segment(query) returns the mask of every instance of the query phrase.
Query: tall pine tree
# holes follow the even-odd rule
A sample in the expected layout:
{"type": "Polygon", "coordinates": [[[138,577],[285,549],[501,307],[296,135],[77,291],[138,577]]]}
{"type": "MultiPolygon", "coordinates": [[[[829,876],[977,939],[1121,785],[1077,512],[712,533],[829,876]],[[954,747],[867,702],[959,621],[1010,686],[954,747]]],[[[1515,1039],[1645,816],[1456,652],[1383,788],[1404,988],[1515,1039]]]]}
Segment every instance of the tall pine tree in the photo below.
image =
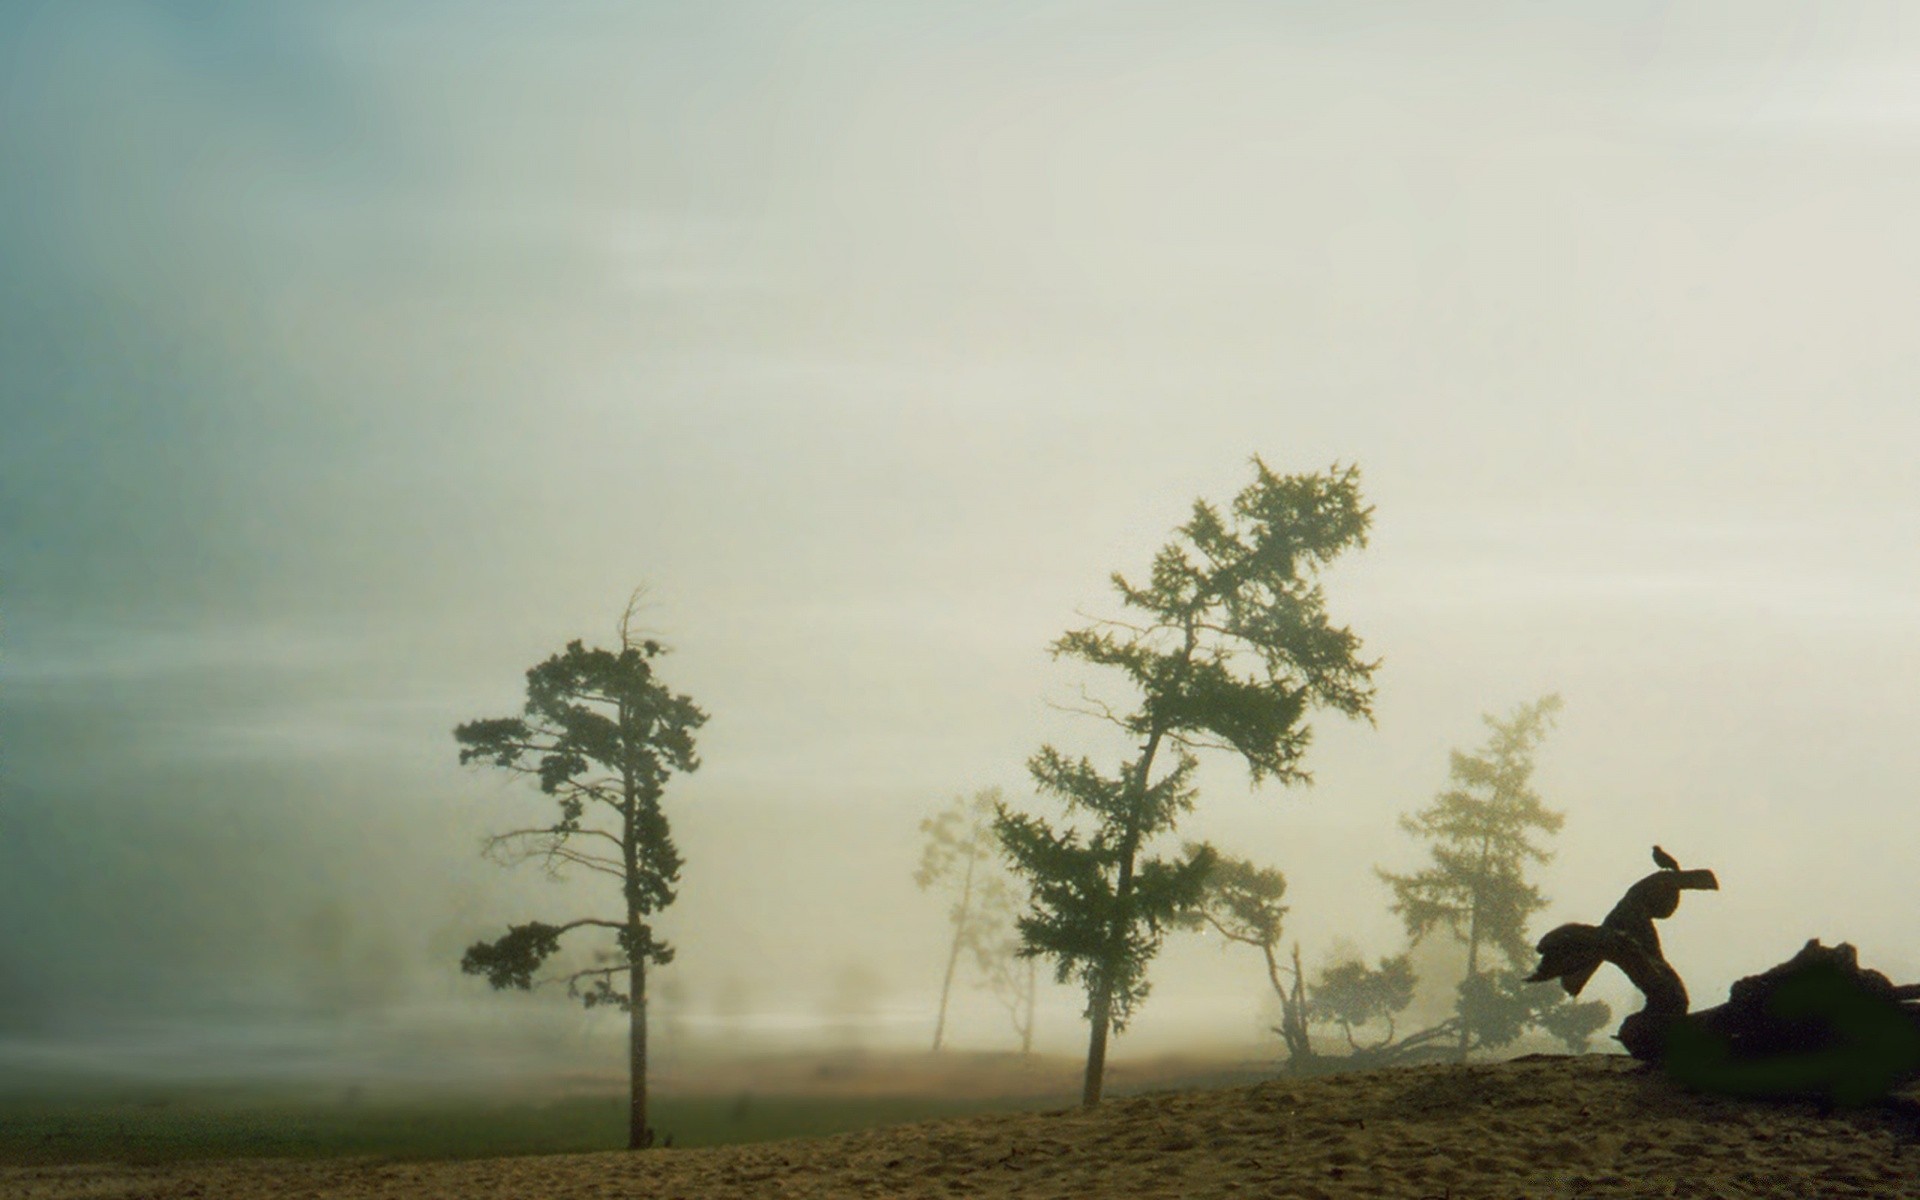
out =
{"type": "Polygon", "coordinates": [[[629,636],[632,603],[621,622],[619,651],[585,647],[578,639],[528,672],[523,716],[470,721],[455,728],[462,763],[484,763],[533,780],[558,805],[554,821],[495,834],[486,845],[502,862],[541,861],[552,873],[571,868],[612,878],[619,885],[619,906],[555,924],[537,921],[512,926],[498,939],[469,946],[461,962],[463,972],[485,976],[494,988],[531,989],[537,972],[570,932],[600,930],[611,934],[614,949],[602,953],[601,964],[557,977],[588,1007],[611,1004],[629,1013],[629,1148],[641,1148],[653,1142],[647,1116],[647,966],[671,962],[672,947],[656,937],[648,918],[671,904],[682,863],[660,802],[671,772],[691,773],[699,765],[692,736],[708,717],[687,696],[673,693],[654,675],[653,660],[665,651],[660,643],[629,636]]]}
{"type": "Polygon", "coordinates": [[[1378,871],[1394,893],[1393,907],[1414,943],[1441,926],[1466,947],[1466,966],[1457,1013],[1456,1057],[1463,1060],[1477,1044],[1501,1045],[1541,1016],[1517,982],[1534,957],[1526,925],[1547,901],[1526,876],[1527,865],[1547,862],[1553,856],[1532,837],[1558,832],[1564,815],[1546,807],[1532,785],[1535,753],[1562,705],[1557,694],[1520,706],[1508,718],[1485,717],[1491,733],[1486,745],[1472,755],[1456,750],[1450,756],[1450,786],[1425,808],[1400,820],[1404,830],[1429,842],[1432,866],[1404,875],[1378,871]],[[1505,961],[1489,969],[1488,951],[1505,961]]]}
{"type": "Polygon", "coordinates": [[[1200,844],[1162,858],[1145,853],[1155,836],[1170,832],[1195,799],[1190,782],[1198,749],[1222,750],[1240,757],[1253,781],[1302,782],[1309,776],[1300,764],[1311,737],[1305,718],[1315,706],[1370,718],[1374,664],[1359,658],[1359,637],[1328,619],[1318,577],[1322,568],[1346,550],[1364,545],[1372,511],[1361,503],[1358,468],[1280,477],[1255,458],[1255,477],[1225,512],[1200,499],[1140,583],[1115,573],[1111,582],[1132,617],[1068,631],[1052,646],[1055,655],[1121,671],[1138,697],[1127,712],[1100,705],[1091,713],[1120,727],[1138,751],[1109,773],[1045,745],[1028,764],[1041,791],[1059,798],[1078,825],[1057,829],[1044,818],[1000,808],[997,827],[1010,859],[1032,886],[1034,899],[1019,923],[1026,953],[1053,957],[1059,981],[1077,980],[1086,990],[1090,1036],[1082,1103],[1099,1102],[1109,1033],[1121,1030],[1149,989],[1145,973],[1167,930],[1198,903],[1215,855],[1200,844]]]}

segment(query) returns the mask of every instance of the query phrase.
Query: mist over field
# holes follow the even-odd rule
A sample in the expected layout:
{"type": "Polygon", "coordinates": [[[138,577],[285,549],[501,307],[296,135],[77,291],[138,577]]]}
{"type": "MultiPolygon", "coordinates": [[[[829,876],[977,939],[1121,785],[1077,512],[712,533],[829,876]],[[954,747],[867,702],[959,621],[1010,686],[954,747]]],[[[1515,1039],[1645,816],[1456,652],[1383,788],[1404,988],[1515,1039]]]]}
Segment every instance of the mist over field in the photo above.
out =
{"type": "MultiPolygon", "coordinates": [[[[1899,980],[1920,980],[1913,801],[1920,770],[1920,366],[1912,336],[1920,234],[1920,34],[1899,6],[1464,3],[1361,11],[1336,4],[449,4],[7,4],[0,13],[0,1073],[442,1080],[621,1067],[622,1018],[460,974],[462,949],[521,920],[565,918],[601,883],[483,861],[487,833],[553,819],[533,786],[457,763],[456,724],[519,711],[526,670],[576,638],[607,646],[636,584],[664,680],[706,709],[698,772],[670,783],[663,803],[686,861],[652,1011],[660,1066],[721,1053],[922,1048],[931,1037],[946,951],[945,901],[914,886],[923,817],[985,786],[1040,812],[1024,763],[1043,743],[1116,762],[1125,744],[1068,708],[1115,681],[1047,651],[1064,630],[1121,613],[1108,574],[1141,575],[1196,498],[1229,501],[1257,453],[1278,472],[1358,464],[1373,534],[1323,577],[1328,609],[1380,663],[1372,724],[1314,714],[1310,787],[1250,786],[1231,761],[1206,761],[1182,833],[1286,872],[1287,932],[1308,965],[1396,953],[1406,939],[1375,869],[1410,870],[1426,853],[1396,822],[1447,786],[1448,752],[1484,742],[1482,718],[1556,692],[1566,704],[1538,752],[1537,790],[1564,816],[1534,930],[1601,917],[1662,846],[1720,879],[1661,926],[1667,955],[1702,1004],[1818,936],[1899,980]]],[[[1278,1057],[1259,955],[1196,933],[1171,939],[1115,1059],[1185,1050],[1278,1057]]],[[[962,972],[948,1021],[956,1048],[1017,1049],[1006,1014],[962,972]]],[[[1068,1058],[1085,1048],[1082,993],[1043,983],[1035,1049],[1068,1058]]],[[[1623,1015],[1640,1000],[1610,972],[1590,991],[1623,1015]]]]}

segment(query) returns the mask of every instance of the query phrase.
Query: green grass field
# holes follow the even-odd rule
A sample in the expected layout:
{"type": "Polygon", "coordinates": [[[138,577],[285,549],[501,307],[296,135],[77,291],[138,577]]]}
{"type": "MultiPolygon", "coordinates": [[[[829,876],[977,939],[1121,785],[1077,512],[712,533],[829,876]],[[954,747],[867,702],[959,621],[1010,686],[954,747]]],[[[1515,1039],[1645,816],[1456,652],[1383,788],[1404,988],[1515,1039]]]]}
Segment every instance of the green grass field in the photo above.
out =
{"type": "MultiPolygon", "coordinates": [[[[626,1145],[625,1099],[603,1096],[544,1101],[487,1102],[455,1098],[354,1102],[291,1097],[251,1088],[108,1093],[47,1099],[0,1099],[0,1163],[17,1165],[94,1161],[161,1162],[216,1158],[369,1156],[393,1159],[452,1158],[612,1150],[626,1145]]],[[[828,1134],[925,1119],[1047,1106],[1032,1100],[788,1096],[745,1094],[735,1097],[656,1097],[651,1115],[653,1128],[679,1148],[828,1134]]]]}

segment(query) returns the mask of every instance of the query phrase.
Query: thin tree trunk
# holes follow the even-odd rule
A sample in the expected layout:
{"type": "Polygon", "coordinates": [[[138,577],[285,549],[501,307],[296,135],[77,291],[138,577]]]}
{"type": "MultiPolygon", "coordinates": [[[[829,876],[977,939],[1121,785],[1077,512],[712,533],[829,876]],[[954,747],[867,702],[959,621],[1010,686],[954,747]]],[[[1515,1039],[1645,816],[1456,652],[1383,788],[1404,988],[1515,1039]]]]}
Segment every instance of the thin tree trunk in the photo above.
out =
{"type": "MultiPolygon", "coordinates": [[[[645,948],[652,946],[650,932],[643,921],[638,892],[640,862],[637,821],[640,803],[639,786],[631,761],[623,763],[622,844],[627,927],[634,935],[629,966],[629,1066],[630,1082],[629,1149],[643,1149],[652,1143],[652,1133],[648,1125],[645,948]]],[[[618,705],[618,723],[624,737],[629,736],[629,712],[624,698],[618,705]]],[[[622,624],[623,647],[629,644],[624,616],[622,624]]]]}
{"type": "MultiPolygon", "coordinates": [[[[1101,1098],[1106,1053],[1112,1010],[1113,975],[1123,930],[1110,927],[1107,961],[1090,996],[1090,1038],[1082,1102],[1087,1109],[1096,1106],[1101,1098]]],[[[1116,920],[1124,919],[1131,892],[1135,861],[1141,837],[1139,814],[1135,812],[1122,844],[1115,893],[1116,920]]],[[[1157,723],[1151,729],[1144,745],[1133,785],[1135,806],[1144,807],[1153,761],[1165,731],[1157,723]]],[[[1196,644],[1196,633],[1190,617],[1186,629],[1186,644],[1180,665],[1183,674],[1196,644]]]]}
{"type": "Polygon", "coordinates": [[[1020,1027],[1022,1057],[1031,1057],[1034,1029],[1037,982],[1037,961],[1030,957],[1027,961],[1027,970],[1023,997],[1024,1019],[1020,1027]]]}
{"type": "Polygon", "coordinates": [[[951,988],[961,947],[960,931],[956,927],[944,976],[935,1030],[933,1036],[931,1049],[936,1052],[941,1050],[951,988]]]}
{"type": "MultiPolygon", "coordinates": [[[[1113,973],[1123,930],[1113,927],[1109,932],[1108,960],[1090,997],[1090,1039],[1082,1101],[1083,1107],[1093,1108],[1100,1101],[1112,1008],[1113,973]]],[[[1137,815],[1130,825],[1122,845],[1115,891],[1115,914],[1124,914],[1131,895],[1135,858],[1139,849],[1140,829],[1137,815]]],[[[1135,804],[1144,806],[1151,766],[1164,732],[1156,727],[1152,730],[1144,747],[1134,784],[1135,804]]],[[[1192,648],[1192,632],[1190,628],[1188,650],[1192,648]]]]}
{"type": "MultiPolygon", "coordinates": [[[[1093,1108],[1100,1101],[1112,1010],[1113,977],[1118,955],[1116,949],[1123,931],[1113,928],[1109,933],[1108,961],[1104,966],[1090,995],[1090,1038],[1082,1101],[1083,1107],[1093,1108]]],[[[1117,912],[1124,913],[1131,894],[1134,863],[1139,841],[1137,827],[1128,834],[1123,846],[1115,892],[1117,912]]],[[[1157,733],[1148,745],[1158,744],[1157,733]]]]}
{"type": "MultiPolygon", "coordinates": [[[[1467,981],[1478,976],[1477,955],[1479,938],[1480,908],[1480,894],[1477,888],[1471,899],[1466,972],[1467,981]]],[[[1464,1011],[1456,1010],[1460,1023],[1456,1055],[1457,1061],[1465,1062],[1470,1049],[1470,1031],[1464,1011]]],[[[1477,878],[1483,888],[1490,849],[1490,835],[1483,836],[1482,851],[1477,878]]]]}
{"type": "Polygon", "coordinates": [[[932,1046],[932,1051],[941,1050],[951,988],[970,915],[971,892],[978,856],[970,853],[962,893],[954,923],[954,932],[944,976],[941,996],[932,1046]]]}
{"type": "MultiPolygon", "coordinates": [[[[1090,999],[1090,1038],[1082,1101],[1083,1107],[1095,1107],[1101,1098],[1105,1060],[1111,1022],[1114,975],[1118,956],[1116,948],[1123,930],[1109,930],[1108,960],[1099,975],[1090,999]]],[[[1123,846],[1115,892],[1117,912],[1124,913],[1131,894],[1134,863],[1139,841],[1137,827],[1128,834],[1123,846]]],[[[1149,745],[1148,759],[1159,738],[1156,733],[1149,745]]],[[[1141,791],[1143,796],[1145,773],[1143,769],[1141,791]]]]}
{"type": "Polygon", "coordinates": [[[1299,1071],[1313,1057],[1304,1014],[1304,988],[1298,941],[1292,949],[1293,984],[1290,990],[1281,980],[1279,966],[1271,943],[1262,944],[1270,982],[1281,1002],[1281,1019],[1279,1032],[1288,1051],[1290,1070],[1299,1071]]]}
{"type": "Polygon", "coordinates": [[[1104,982],[1092,997],[1090,1024],[1091,1033],[1083,1087],[1082,1106],[1089,1108],[1096,1106],[1101,1098],[1111,1010],[1111,984],[1104,982]]]}
{"type": "MultiPolygon", "coordinates": [[[[1099,1103],[1103,1086],[1104,1067],[1112,1010],[1113,975],[1124,930],[1109,928],[1108,963],[1100,976],[1097,993],[1092,996],[1090,1042],[1083,1092],[1083,1107],[1091,1108],[1099,1103]]],[[[1117,919],[1124,919],[1131,893],[1135,862],[1141,837],[1139,809],[1144,807],[1154,758],[1166,730],[1156,723],[1150,730],[1133,783],[1135,811],[1122,844],[1115,894],[1117,919]]],[[[1190,613],[1185,632],[1185,645],[1179,666],[1183,676],[1196,645],[1196,631],[1190,613]]]]}
{"type": "Polygon", "coordinates": [[[629,1012],[630,1088],[629,1149],[642,1149],[652,1144],[652,1132],[648,1125],[646,987],[644,959],[636,957],[629,967],[630,1008],[629,1012]]]}
{"type": "MultiPolygon", "coordinates": [[[[1476,907],[1470,927],[1466,976],[1469,981],[1477,976],[1477,923],[1478,913],[1476,907]]],[[[1459,1023],[1459,1030],[1456,1051],[1456,1061],[1465,1062],[1469,1052],[1470,1031],[1464,1010],[1457,1012],[1459,1023]]]]}

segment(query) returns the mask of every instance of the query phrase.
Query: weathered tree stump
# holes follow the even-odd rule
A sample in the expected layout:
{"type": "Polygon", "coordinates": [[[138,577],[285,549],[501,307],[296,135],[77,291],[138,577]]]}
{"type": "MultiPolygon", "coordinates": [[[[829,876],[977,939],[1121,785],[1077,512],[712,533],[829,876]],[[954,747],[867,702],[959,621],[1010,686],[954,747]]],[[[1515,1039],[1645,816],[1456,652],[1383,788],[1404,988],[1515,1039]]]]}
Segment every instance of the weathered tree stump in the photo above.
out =
{"type": "Polygon", "coordinates": [[[1680,976],[1665,959],[1653,921],[1671,916],[1677,909],[1682,890],[1718,890],[1717,880],[1710,870],[1661,869],[1634,883],[1598,926],[1569,922],[1549,932],[1535,946],[1542,960],[1528,982],[1559,979],[1569,996],[1578,996],[1602,962],[1611,962],[1622,970],[1646,998],[1644,1007],[1624,1020],[1617,1037],[1634,1057],[1649,1061],[1659,1057],[1665,1029],[1688,1012],[1689,998],[1680,976]]]}
{"type": "Polygon", "coordinates": [[[1529,982],[1559,980],[1569,995],[1577,996],[1603,961],[1617,965],[1644,995],[1646,1004],[1624,1020],[1616,1036],[1631,1056],[1659,1066],[1675,1080],[1698,1089],[1754,1098],[1797,1098],[1844,1105],[1869,1103],[1920,1077],[1920,985],[1897,986],[1878,972],[1861,968],[1852,945],[1825,946],[1813,939],[1788,961],[1732,985],[1727,1003],[1692,1013],[1682,979],[1664,957],[1653,922],[1675,913],[1681,890],[1718,888],[1713,872],[1665,867],[1635,883],[1599,926],[1569,923],[1548,932],[1536,946],[1542,960],[1529,982]]]}

